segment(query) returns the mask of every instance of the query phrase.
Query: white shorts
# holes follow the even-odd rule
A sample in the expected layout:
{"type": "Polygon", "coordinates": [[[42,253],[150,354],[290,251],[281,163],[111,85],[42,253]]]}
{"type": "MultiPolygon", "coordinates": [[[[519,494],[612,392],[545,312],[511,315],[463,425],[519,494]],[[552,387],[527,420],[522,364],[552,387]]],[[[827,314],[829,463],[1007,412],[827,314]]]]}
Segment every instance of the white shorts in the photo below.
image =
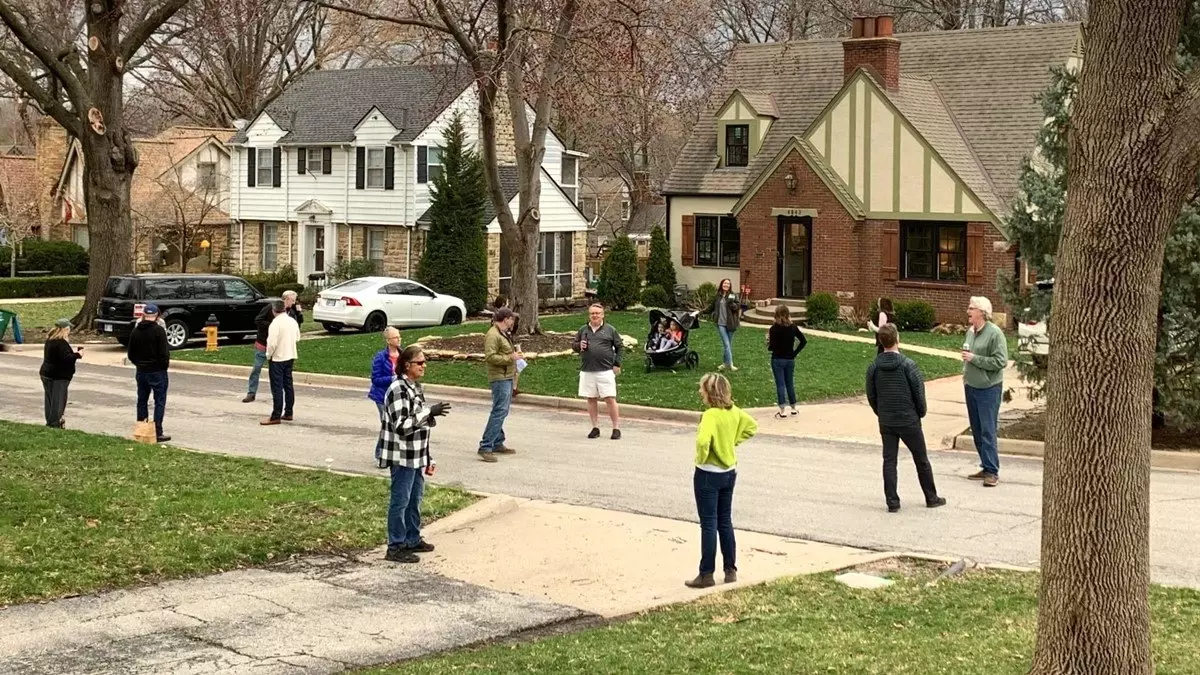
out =
{"type": "Polygon", "coordinates": [[[579,398],[615,398],[617,394],[616,380],[614,370],[594,372],[580,372],[578,394],[579,398]]]}

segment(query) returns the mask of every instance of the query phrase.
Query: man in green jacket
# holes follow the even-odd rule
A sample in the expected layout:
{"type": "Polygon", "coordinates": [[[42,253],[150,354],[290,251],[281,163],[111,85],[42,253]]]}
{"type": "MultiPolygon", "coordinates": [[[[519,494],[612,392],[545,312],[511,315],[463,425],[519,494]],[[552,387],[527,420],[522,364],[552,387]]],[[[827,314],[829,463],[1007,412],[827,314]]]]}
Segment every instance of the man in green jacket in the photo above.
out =
{"type": "Polygon", "coordinates": [[[1008,364],[1007,341],[1003,331],[992,322],[992,303],[985,297],[971,297],[967,311],[970,326],[967,332],[961,355],[964,363],[965,397],[969,420],[976,448],[980,458],[981,470],[969,476],[969,479],[982,481],[984,487],[994,487],[998,484],[999,462],[997,443],[997,426],[1002,394],[1004,370],[1008,364]]]}
{"type": "Polygon", "coordinates": [[[484,350],[486,368],[492,395],[492,408],[480,442],[478,452],[481,462],[496,463],[496,454],[516,454],[514,450],[505,445],[504,423],[509,413],[512,399],[514,378],[517,372],[517,363],[522,360],[522,355],[514,349],[510,335],[516,320],[516,314],[510,309],[503,307],[494,312],[492,325],[485,335],[484,350]]]}

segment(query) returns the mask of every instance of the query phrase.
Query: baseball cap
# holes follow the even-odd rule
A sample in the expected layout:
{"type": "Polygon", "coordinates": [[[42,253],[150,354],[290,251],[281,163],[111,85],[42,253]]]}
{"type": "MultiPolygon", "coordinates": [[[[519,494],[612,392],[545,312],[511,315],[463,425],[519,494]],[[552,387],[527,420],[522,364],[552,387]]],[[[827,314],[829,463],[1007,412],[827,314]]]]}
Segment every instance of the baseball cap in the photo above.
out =
{"type": "Polygon", "coordinates": [[[55,326],[59,328],[66,328],[71,327],[71,320],[64,318],[55,321],[55,326]]]}
{"type": "Polygon", "coordinates": [[[510,309],[506,307],[502,307],[497,309],[496,309],[493,315],[493,322],[499,323],[515,315],[515,313],[510,309]]]}
{"type": "Polygon", "coordinates": [[[157,305],[153,303],[149,303],[144,306],[143,311],[144,314],[152,314],[156,315],[159,314],[159,309],[157,305]]]}

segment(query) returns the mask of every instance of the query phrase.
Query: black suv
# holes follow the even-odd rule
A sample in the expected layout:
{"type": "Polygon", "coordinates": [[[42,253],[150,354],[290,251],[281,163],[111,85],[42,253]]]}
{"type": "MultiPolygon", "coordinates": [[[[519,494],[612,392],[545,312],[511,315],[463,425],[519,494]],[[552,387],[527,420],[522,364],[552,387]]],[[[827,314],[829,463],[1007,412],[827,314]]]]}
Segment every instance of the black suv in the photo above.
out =
{"type": "Polygon", "coordinates": [[[161,320],[165,322],[168,344],[173,349],[181,348],[193,337],[200,335],[210,314],[217,318],[219,335],[227,337],[232,341],[239,341],[256,335],[255,319],[262,307],[272,301],[243,279],[235,276],[218,274],[173,274],[156,273],[115,276],[108,279],[104,294],[100,301],[95,325],[97,332],[114,335],[122,346],[126,346],[133,327],[135,305],[154,303],[159,307],[161,320]]]}

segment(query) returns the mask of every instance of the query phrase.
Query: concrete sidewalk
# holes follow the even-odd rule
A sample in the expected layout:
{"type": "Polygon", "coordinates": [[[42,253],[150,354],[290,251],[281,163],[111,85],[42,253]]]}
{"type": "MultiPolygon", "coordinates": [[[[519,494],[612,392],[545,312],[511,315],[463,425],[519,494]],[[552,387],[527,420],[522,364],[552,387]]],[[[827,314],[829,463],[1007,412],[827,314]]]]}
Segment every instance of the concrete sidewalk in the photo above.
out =
{"type": "Polygon", "coordinates": [[[321,556],[104,594],[0,609],[0,673],[40,674],[63,673],[325,673],[412,658],[592,615],[617,616],[784,576],[833,570],[890,557],[886,554],[739,531],[740,583],[701,591],[685,588],[682,581],[694,575],[698,554],[698,527],[691,523],[532,500],[491,497],[428,527],[424,534],[439,547],[415,566],[384,562],[382,548],[355,557],[321,556]]]}

